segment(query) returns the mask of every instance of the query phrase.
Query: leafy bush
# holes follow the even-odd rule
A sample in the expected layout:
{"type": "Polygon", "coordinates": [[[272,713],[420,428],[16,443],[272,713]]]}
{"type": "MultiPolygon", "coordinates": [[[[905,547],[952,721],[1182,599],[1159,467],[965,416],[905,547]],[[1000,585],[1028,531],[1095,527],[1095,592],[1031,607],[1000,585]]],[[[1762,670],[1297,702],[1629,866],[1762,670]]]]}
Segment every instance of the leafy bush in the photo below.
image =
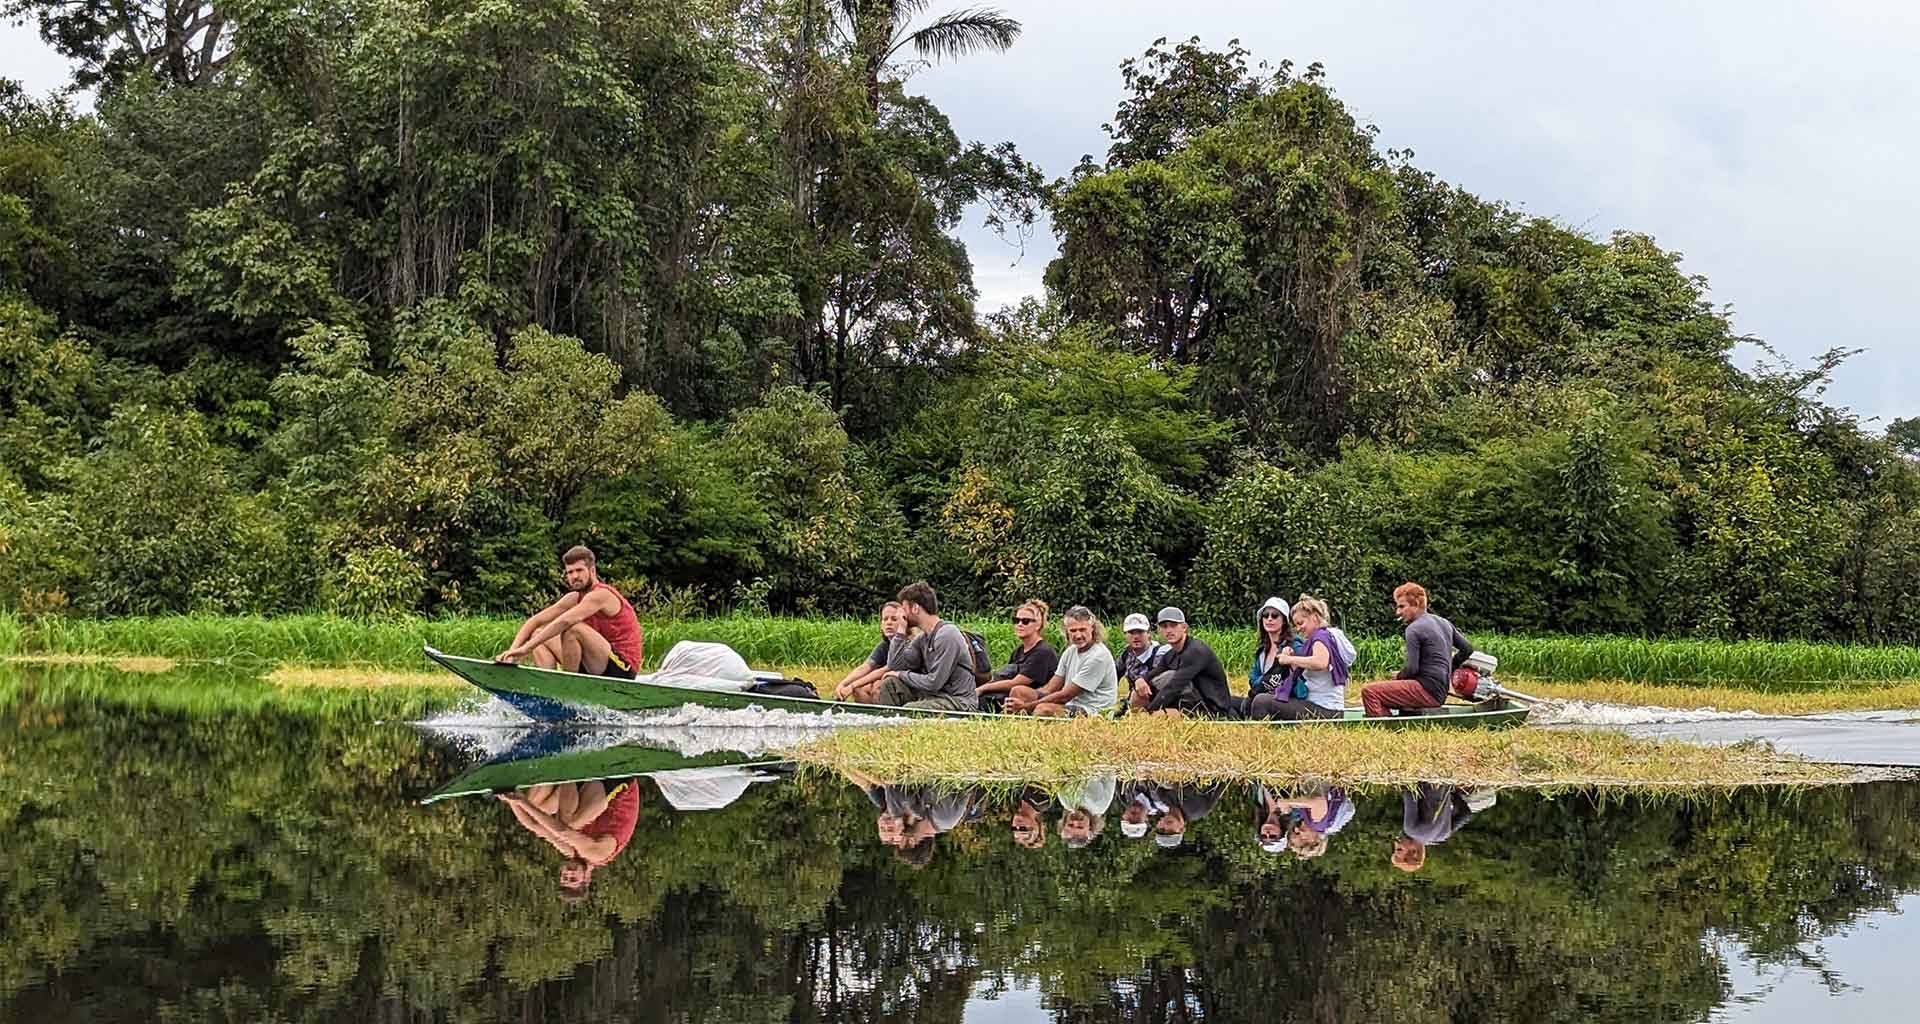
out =
{"type": "Polygon", "coordinates": [[[427,575],[407,552],[387,545],[374,545],[350,551],[326,575],[323,592],[327,607],[338,613],[362,618],[398,616],[416,608],[429,587],[427,575]]]}
{"type": "Polygon", "coordinates": [[[703,595],[702,604],[713,604],[731,581],[749,578],[765,566],[764,549],[771,539],[772,522],[762,498],[722,460],[713,436],[697,430],[675,430],[640,463],[618,476],[591,483],[571,505],[561,537],[593,547],[600,559],[602,576],[648,582],[664,588],[688,588],[703,595]]]}
{"type": "Polygon", "coordinates": [[[1220,625],[1246,623],[1268,596],[1280,596],[1291,603],[1302,592],[1326,599],[1337,623],[1353,629],[1385,630],[1391,619],[1379,609],[1383,598],[1374,588],[1376,554],[1370,543],[1369,522],[1374,513],[1366,492],[1316,477],[1299,478],[1282,469],[1257,461],[1232,478],[1207,502],[1201,514],[1206,539],[1186,586],[1196,612],[1220,625]]]}
{"type": "Polygon", "coordinates": [[[24,484],[37,490],[50,486],[50,472],[62,458],[77,453],[98,409],[104,405],[103,367],[89,346],[75,337],[58,331],[53,318],[20,298],[0,293],[0,462],[24,484]]]}
{"type": "Polygon", "coordinates": [[[1025,465],[1006,466],[1002,477],[1013,513],[1009,541],[1017,557],[1009,577],[1009,601],[1036,594],[1062,608],[1080,602],[1116,615],[1170,601],[1173,596],[1172,577],[1160,553],[1186,501],[1161,481],[1117,429],[1074,427],[1041,442],[1025,465]]]}
{"type": "Polygon", "coordinates": [[[86,607],[99,612],[131,614],[184,611],[209,600],[218,606],[222,583],[252,573],[244,565],[242,521],[248,510],[230,488],[225,457],[212,443],[205,421],[197,415],[130,405],[117,410],[106,427],[102,446],[83,459],[74,460],[62,471],[72,494],[91,498],[72,502],[71,513],[78,542],[86,554],[86,607]]]}
{"type": "Polygon", "coordinates": [[[905,520],[875,478],[862,471],[838,418],[818,396],[794,386],[772,388],[761,403],[735,416],[722,437],[724,463],[740,476],[767,511],[769,530],[762,557],[770,585],[767,592],[772,607],[806,611],[866,604],[874,593],[899,586],[907,550],[905,520]]]}

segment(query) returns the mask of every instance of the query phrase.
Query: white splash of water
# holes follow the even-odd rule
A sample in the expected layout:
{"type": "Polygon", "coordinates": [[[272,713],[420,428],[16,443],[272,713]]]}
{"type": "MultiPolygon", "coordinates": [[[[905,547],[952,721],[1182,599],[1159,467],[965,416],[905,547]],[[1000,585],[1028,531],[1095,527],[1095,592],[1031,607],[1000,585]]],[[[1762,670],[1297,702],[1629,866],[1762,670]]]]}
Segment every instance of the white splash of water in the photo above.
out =
{"type": "Polygon", "coordinates": [[[523,729],[536,725],[535,720],[522,713],[511,704],[494,696],[476,696],[453,708],[409,724],[432,730],[449,730],[453,731],[482,730],[523,729]]]}
{"type": "Polygon", "coordinates": [[[841,728],[899,724],[912,719],[833,711],[800,713],[759,708],[720,710],[690,705],[672,710],[630,713],[601,708],[582,708],[578,719],[564,725],[544,726],[498,698],[485,697],[411,724],[479,758],[488,759],[505,754],[543,727],[567,732],[567,750],[596,750],[635,743],[692,757],[722,751],[758,755],[811,742],[841,728]]]}
{"type": "Polygon", "coordinates": [[[1627,705],[1576,700],[1542,702],[1528,719],[1531,723],[1545,725],[1615,726],[1666,723],[1679,723],[1765,719],[1779,716],[1762,715],[1752,710],[1724,711],[1712,707],[1680,709],[1657,706],[1627,705]]]}

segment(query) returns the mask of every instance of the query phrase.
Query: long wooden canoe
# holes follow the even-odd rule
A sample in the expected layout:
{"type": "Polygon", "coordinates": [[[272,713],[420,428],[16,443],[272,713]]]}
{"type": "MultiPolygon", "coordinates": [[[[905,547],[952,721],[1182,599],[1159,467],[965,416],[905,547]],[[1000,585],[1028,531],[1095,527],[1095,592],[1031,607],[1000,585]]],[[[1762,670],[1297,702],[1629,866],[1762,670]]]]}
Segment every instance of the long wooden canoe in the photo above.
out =
{"type": "Polygon", "coordinates": [[[802,713],[834,712],[895,717],[964,718],[998,717],[977,712],[939,711],[859,704],[822,699],[784,697],[738,691],[714,690],[640,680],[626,680],[517,665],[449,655],[427,645],[426,656],[468,682],[510,704],[537,721],[553,723],[581,722],[593,708],[627,712],[677,709],[690,705],[729,711],[753,707],[802,713]]]}
{"type": "MultiPolygon", "coordinates": [[[[859,704],[822,699],[783,697],[739,691],[713,690],[640,680],[625,680],[501,663],[446,654],[428,646],[425,656],[477,687],[500,698],[535,720],[548,723],[589,723],[593,709],[627,712],[678,709],[689,705],[724,710],[756,707],[802,713],[827,712],[895,717],[959,719],[1000,718],[992,713],[924,710],[859,704]]],[[[1408,714],[1368,719],[1359,708],[1349,708],[1343,717],[1321,723],[1398,727],[1504,728],[1524,724],[1530,710],[1525,705],[1501,697],[1472,704],[1452,704],[1408,714]]],[[[1223,723],[1247,726],[1284,726],[1314,723],[1265,720],[1223,723]]]]}

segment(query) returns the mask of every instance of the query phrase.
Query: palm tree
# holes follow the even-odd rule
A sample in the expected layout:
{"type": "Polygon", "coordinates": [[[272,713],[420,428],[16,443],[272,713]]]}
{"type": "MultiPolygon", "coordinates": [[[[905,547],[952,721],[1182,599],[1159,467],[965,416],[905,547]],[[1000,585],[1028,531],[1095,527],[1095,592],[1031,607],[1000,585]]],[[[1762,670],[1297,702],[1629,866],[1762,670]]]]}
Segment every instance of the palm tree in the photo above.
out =
{"type": "Polygon", "coordinates": [[[913,19],[925,12],[931,0],[830,0],[836,10],[836,24],[864,61],[869,107],[878,111],[880,73],[899,51],[909,47],[920,57],[931,61],[955,58],[980,50],[1006,51],[1021,33],[1021,23],[996,8],[968,8],[950,12],[915,30],[909,30],[913,19]]]}

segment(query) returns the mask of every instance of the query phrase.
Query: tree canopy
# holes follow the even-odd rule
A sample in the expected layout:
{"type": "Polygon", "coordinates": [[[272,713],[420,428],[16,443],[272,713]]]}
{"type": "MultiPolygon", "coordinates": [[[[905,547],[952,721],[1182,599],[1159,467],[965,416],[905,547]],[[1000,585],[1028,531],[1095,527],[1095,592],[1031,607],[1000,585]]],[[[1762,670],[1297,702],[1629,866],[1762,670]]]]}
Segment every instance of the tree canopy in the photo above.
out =
{"type": "Polygon", "coordinates": [[[1412,578],[1468,628],[1920,640],[1920,477],[1912,418],[1878,435],[1822,396],[1842,350],[1805,367],[1735,364],[1739,335],[1705,282],[1637,224],[1598,238],[1442,181],[1354,117],[1320,65],[1261,64],[1241,46],[1159,40],[1123,63],[1108,152],[1052,180],[1003,140],[965,140],[910,78],[923,63],[1019,45],[1019,24],[995,9],[848,0],[530,0],[521,4],[254,0],[200,4],[46,4],[12,0],[100,91],[92,112],[0,88],[0,536],[0,604],[22,614],[183,610],[522,611],[551,591],[555,552],[590,539],[618,583],[663,606],[864,613],[907,578],[930,577],[954,605],[982,610],[1030,596],[1116,614],[1170,602],[1238,622],[1267,594],[1324,593],[1344,625],[1390,628],[1382,594],[1412,578]],[[1021,234],[1047,214],[1060,241],[1042,297],[983,313],[959,229],[970,217],[1021,234]]]}

